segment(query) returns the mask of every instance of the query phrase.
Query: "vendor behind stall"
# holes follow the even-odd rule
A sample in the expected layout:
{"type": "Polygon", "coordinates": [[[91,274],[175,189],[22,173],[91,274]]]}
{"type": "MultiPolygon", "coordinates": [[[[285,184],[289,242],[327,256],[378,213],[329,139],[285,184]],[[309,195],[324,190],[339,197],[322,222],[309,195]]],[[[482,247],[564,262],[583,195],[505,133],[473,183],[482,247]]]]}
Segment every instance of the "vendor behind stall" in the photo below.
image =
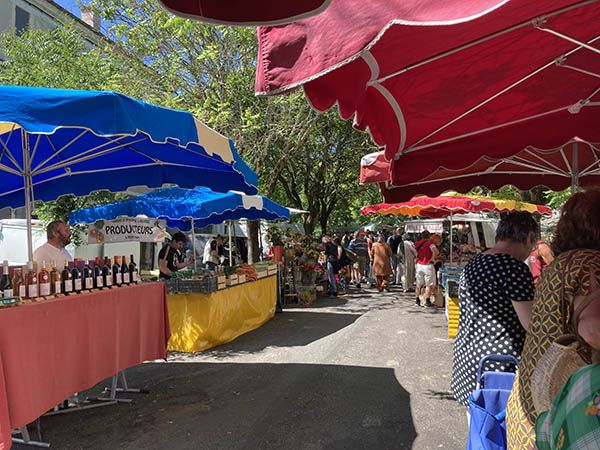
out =
{"type": "Polygon", "coordinates": [[[184,261],[182,251],[187,240],[186,236],[182,232],[178,232],[173,235],[170,243],[162,248],[159,254],[159,261],[160,277],[164,279],[170,279],[173,275],[173,273],[194,263],[196,257],[192,257],[189,261],[184,261]]]}
{"type": "Polygon", "coordinates": [[[71,261],[72,257],[65,248],[71,241],[71,233],[68,226],[65,222],[59,220],[51,222],[47,225],[47,242],[35,250],[33,254],[33,259],[40,268],[43,261],[47,264],[62,268],[64,261],[71,261]]]}

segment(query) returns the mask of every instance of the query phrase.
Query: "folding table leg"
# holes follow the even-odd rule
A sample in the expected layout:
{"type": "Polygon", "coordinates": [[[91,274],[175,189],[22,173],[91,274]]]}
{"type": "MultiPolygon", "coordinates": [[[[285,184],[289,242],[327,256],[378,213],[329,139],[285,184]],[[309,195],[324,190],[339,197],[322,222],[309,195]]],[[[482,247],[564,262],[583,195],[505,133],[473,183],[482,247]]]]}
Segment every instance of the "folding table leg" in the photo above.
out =
{"type": "Polygon", "coordinates": [[[17,430],[13,430],[12,434],[20,434],[22,438],[12,437],[12,442],[14,443],[28,445],[36,447],[45,448],[50,448],[50,443],[45,442],[41,441],[41,434],[39,422],[39,419],[37,419],[37,428],[39,436],[40,441],[36,441],[31,439],[27,426],[22,427],[17,430]]]}
{"type": "Polygon", "coordinates": [[[130,388],[128,385],[124,370],[118,373],[112,377],[111,388],[105,388],[104,393],[109,393],[108,397],[100,398],[98,399],[101,400],[123,402],[131,402],[131,399],[125,399],[117,398],[117,393],[141,393],[146,394],[150,391],[137,388],[130,388]],[[118,387],[120,378],[122,387],[118,387]]]}

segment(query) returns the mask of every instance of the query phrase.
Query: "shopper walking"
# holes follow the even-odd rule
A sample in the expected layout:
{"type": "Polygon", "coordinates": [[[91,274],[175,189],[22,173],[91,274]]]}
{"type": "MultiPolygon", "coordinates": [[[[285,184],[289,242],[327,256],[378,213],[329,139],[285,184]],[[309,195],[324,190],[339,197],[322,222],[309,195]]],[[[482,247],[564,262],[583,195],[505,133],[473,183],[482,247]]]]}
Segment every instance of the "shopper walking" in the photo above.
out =
{"type": "Polygon", "coordinates": [[[337,245],[333,243],[331,239],[327,234],[322,237],[322,242],[324,245],[324,252],[326,263],[326,269],[328,277],[328,295],[337,296],[337,285],[335,275],[337,271],[338,255],[338,250],[337,245]]]}
{"type": "Polygon", "coordinates": [[[439,253],[438,249],[430,239],[430,231],[424,230],[421,234],[421,239],[415,243],[415,248],[417,252],[416,279],[416,297],[415,304],[421,307],[421,294],[424,293],[426,307],[434,306],[430,299],[433,293],[433,288],[436,283],[434,263],[439,253]]]}
{"type": "Polygon", "coordinates": [[[415,278],[415,269],[417,254],[415,247],[408,234],[404,234],[402,246],[399,247],[399,251],[403,251],[404,256],[403,261],[403,267],[402,284],[404,292],[408,292],[414,290],[415,278]]]}
{"type": "Polygon", "coordinates": [[[387,240],[387,243],[390,247],[392,253],[391,260],[391,265],[393,273],[392,284],[401,284],[402,270],[401,259],[402,253],[398,254],[398,250],[402,241],[401,232],[401,228],[396,228],[387,240]]]}
{"type": "Polygon", "coordinates": [[[377,287],[378,291],[389,290],[389,278],[392,273],[392,269],[390,261],[392,254],[390,246],[385,241],[385,237],[380,234],[377,240],[372,246],[371,255],[373,263],[373,274],[376,279],[377,287]]]}
{"type": "Polygon", "coordinates": [[[369,257],[368,245],[361,231],[356,231],[354,238],[349,244],[349,248],[356,256],[356,260],[353,265],[352,274],[353,282],[357,285],[355,286],[360,289],[362,280],[365,275],[367,265],[367,261],[369,257]]]}

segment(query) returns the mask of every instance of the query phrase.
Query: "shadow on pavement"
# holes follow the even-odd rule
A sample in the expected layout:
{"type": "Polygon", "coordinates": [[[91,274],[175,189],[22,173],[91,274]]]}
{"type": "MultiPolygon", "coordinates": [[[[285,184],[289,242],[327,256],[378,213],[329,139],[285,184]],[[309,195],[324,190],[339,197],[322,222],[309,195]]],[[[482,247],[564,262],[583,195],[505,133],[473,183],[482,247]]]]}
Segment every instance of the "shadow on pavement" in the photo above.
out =
{"type": "MultiPolygon", "coordinates": [[[[284,312],[276,315],[273,319],[261,327],[259,333],[253,332],[246,333],[229,343],[202,352],[201,354],[216,357],[228,357],[234,355],[259,352],[268,347],[285,347],[304,346],[334,333],[354,323],[361,315],[320,312],[311,312],[307,310],[297,310],[293,312],[284,312]]],[[[175,361],[180,360],[184,361],[194,354],[171,352],[169,359],[175,361]]]]}
{"type": "Polygon", "coordinates": [[[416,436],[408,393],[398,382],[392,368],[302,364],[162,363],[149,363],[127,371],[130,385],[148,389],[150,394],[136,396],[133,403],[94,409],[68,415],[42,418],[44,437],[54,448],[67,450],[142,449],[149,450],[182,449],[410,449],[416,436]]]}

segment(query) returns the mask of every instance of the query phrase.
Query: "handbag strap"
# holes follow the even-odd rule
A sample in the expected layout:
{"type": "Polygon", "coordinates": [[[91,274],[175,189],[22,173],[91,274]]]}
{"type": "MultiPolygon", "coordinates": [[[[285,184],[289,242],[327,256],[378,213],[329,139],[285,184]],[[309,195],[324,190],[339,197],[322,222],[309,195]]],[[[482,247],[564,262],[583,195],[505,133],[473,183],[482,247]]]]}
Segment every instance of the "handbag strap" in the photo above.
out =
{"type": "Polygon", "coordinates": [[[565,291],[566,279],[565,274],[568,268],[569,264],[573,258],[577,250],[569,252],[561,269],[561,289],[560,298],[561,320],[561,324],[562,334],[569,334],[570,332],[568,328],[569,309],[569,305],[565,297],[565,291]]]}

